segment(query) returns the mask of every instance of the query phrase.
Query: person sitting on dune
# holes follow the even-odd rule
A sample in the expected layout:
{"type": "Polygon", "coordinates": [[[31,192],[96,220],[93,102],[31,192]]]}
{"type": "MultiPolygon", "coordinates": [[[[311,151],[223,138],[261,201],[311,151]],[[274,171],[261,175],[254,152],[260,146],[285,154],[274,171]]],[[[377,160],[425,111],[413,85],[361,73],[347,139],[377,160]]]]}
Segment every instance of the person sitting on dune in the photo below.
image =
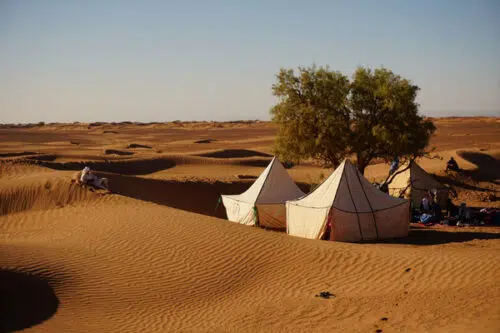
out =
{"type": "Polygon", "coordinates": [[[108,190],[108,182],[107,178],[100,178],[93,174],[89,167],[86,166],[82,171],[81,174],[80,179],[79,179],[82,184],[90,185],[98,188],[108,190]]]}
{"type": "Polygon", "coordinates": [[[459,169],[458,165],[456,161],[452,156],[449,161],[447,163],[446,171],[459,171],[459,169]]]}

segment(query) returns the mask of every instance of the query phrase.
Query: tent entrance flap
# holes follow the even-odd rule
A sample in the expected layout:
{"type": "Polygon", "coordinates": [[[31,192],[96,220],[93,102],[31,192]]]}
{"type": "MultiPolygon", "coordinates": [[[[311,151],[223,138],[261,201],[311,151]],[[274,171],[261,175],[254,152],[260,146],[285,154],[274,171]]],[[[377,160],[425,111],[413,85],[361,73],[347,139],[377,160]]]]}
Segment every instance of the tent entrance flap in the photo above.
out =
{"type": "Polygon", "coordinates": [[[335,221],[334,221],[332,213],[332,208],[331,208],[325,219],[324,223],[322,226],[318,239],[329,240],[331,240],[332,234],[332,229],[333,231],[335,221]]]}
{"type": "Polygon", "coordinates": [[[236,200],[228,196],[222,196],[222,201],[226,209],[228,220],[242,224],[249,225],[254,225],[255,221],[255,216],[254,205],[252,204],[236,200]]]}

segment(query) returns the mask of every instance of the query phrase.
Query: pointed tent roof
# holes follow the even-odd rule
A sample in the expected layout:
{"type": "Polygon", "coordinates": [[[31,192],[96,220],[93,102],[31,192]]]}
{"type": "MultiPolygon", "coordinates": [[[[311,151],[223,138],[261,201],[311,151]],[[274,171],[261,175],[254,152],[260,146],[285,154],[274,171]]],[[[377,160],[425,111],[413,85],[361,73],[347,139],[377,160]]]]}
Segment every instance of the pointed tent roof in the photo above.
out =
{"type": "MultiPolygon", "coordinates": [[[[426,190],[431,189],[442,189],[446,187],[436,180],[416,163],[413,161],[408,169],[403,172],[397,174],[389,185],[389,188],[406,188],[409,184],[416,189],[426,190]]],[[[403,170],[408,167],[408,163],[400,166],[396,172],[403,170]]]]}
{"type": "Polygon", "coordinates": [[[357,169],[349,160],[344,160],[336,170],[318,187],[314,191],[299,199],[287,202],[288,204],[305,207],[314,208],[327,208],[334,207],[339,210],[351,213],[362,213],[375,212],[397,206],[406,202],[406,200],[392,197],[382,192],[373,186],[357,169]]]}
{"type": "Polygon", "coordinates": [[[297,198],[304,194],[293,181],[286,170],[277,158],[275,156],[270,163],[262,173],[250,187],[248,190],[241,194],[237,195],[222,195],[225,197],[238,201],[253,204],[273,204],[284,203],[288,200],[297,198]]]}

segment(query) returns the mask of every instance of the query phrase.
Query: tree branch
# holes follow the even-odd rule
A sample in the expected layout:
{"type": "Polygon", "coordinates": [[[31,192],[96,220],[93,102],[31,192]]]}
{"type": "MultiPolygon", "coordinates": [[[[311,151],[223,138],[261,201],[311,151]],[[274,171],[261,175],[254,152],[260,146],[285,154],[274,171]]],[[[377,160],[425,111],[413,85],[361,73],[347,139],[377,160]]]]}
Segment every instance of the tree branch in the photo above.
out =
{"type": "Polygon", "coordinates": [[[382,186],[388,186],[394,179],[397,175],[402,173],[409,169],[414,161],[416,160],[417,156],[412,156],[409,161],[408,165],[403,169],[396,172],[392,174],[388,175],[384,182],[383,181],[382,186]]]}

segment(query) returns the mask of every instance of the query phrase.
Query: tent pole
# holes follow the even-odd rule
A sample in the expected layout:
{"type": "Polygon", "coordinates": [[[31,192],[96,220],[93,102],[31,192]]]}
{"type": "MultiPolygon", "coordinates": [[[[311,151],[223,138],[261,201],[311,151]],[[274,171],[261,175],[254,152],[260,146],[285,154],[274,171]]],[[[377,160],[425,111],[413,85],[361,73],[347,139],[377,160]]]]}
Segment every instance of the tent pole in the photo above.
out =
{"type": "MultiPolygon", "coordinates": [[[[363,235],[359,217],[359,215],[355,202],[353,198],[349,184],[348,177],[345,178],[346,182],[347,188],[349,192],[350,197],[356,212],[356,214],[358,225],[359,230],[361,238],[361,240],[364,240],[364,236],[363,235]]],[[[342,175],[339,185],[340,186],[343,177],[346,172],[344,168],[344,172],[342,175]]]]}
{"type": "Polygon", "coordinates": [[[376,234],[377,240],[379,240],[379,236],[377,224],[375,213],[373,209],[366,193],[360,178],[360,173],[357,169],[356,172],[356,174],[367,202],[369,206],[373,216],[375,227],[376,234]]]}

